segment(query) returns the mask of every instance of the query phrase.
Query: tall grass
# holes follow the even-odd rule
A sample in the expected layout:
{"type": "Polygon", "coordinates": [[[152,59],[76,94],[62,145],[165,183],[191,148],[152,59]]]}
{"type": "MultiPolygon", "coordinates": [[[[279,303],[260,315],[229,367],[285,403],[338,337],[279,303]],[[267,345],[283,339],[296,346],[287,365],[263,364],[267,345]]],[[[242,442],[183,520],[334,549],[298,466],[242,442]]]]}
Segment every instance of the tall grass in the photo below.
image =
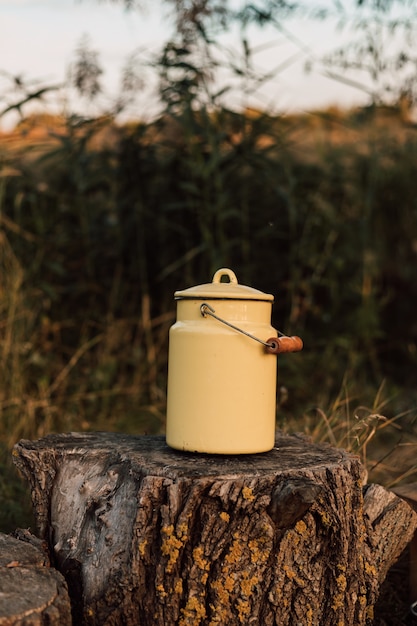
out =
{"type": "Polygon", "coordinates": [[[73,115],[59,120],[39,138],[42,121],[38,119],[36,140],[28,120],[17,129],[0,156],[0,442],[9,447],[20,437],[35,438],[52,431],[103,429],[157,433],[164,431],[168,330],[175,317],[174,290],[210,281],[215,269],[232,266],[240,281],[276,295],[272,322],[278,330],[303,336],[305,352],[279,358],[279,385],[286,388],[286,403],[279,404],[278,423],[359,452],[375,473],[388,466],[385,432],[401,429],[393,447],[410,445],[415,431],[416,402],[415,379],[417,332],[413,303],[417,297],[414,273],[417,235],[414,164],[417,147],[416,132],[390,111],[374,109],[365,119],[354,112],[287,118],[250,110],[240,113],[227,108],[187,57],[184,72],[184,50],[169,50],[169,70],[163,74],[165,112],[154,122],[119,126],[110,118],[85,119],[73,115]],[[388,397],[395,396],[389,406],[381,406],[377,389],[385,378],[388,397]],[[370,454],[371,443],[381,447],[382,456],[370,454]],[[349,381],[349,391],[339,396],[343,379],[349,381]]]}
{"type": "Polygon", "coordinates": [[[368,392],[363,390],[359,399],[351,394],[348,381],[344,378],[339,392],[331,401],[328,406],[318,406],[305,412],[302,420],[290,416],[280,424],[289,433],[302,425],[303,432],[311,437],[313,441],[327,442],[335,447],[342,448],[358,456],[367,472],[367,481],[383,484],[390,488],[401,482],[415,480],[417,476],[417,464],[416,460],[417,444],[415,429],[407,427],[407,416],[415,420],[415,410],[410,409],[400,413],[393,412],[394,398],[387,396],[384,381],[373,397],[367,398],[368,392]],[[370,400],[369,404],[363,403],[366,399],[370,400]]]}
{"type": "Polygon", "coordinates": [[[126,421],[120,413],[158,414],[156,429],[163,429],[165,377],[168,329],[175,316],[173,293],[178,288],[209,281],[215,268],[231,265],[241,281],[276,295],[273,322],[278,329],[304,336],[305,353],[280,359],[280,377],[291,390],[289,409],[302,412],[312,402],[323,407],[336,395],[345,372],[357,387],[376,391],[382,379],[400,388],[414,408],[413,379],[417,333],[412,303],[417,294],[413,274],[416,225],[413,166],[417,141],[412,130],[399,141],[394,123],[389,134],[374,127],[373,136],[351,116],[342,120],[349,130],[339,131],[335,142],[333,125],[323,141],[323,128],[304,119],[294,121],[250,113],[240,115],[226,109],[199,109],[194,105],[168,114],[153,124],[121,128],[104,120],[67,119],[66,130],[35,158],[10,152],[7,165],[21,174],[3,178],[1,252],[2,274],[1,355],[6,374],[2,382],[2,406],[13,418],[2,418],[3,427],[12,440],[19,436],[37,436],[53,428],[96,427],[101,420],[126,421]],[[23,403],[27,417],[19,413],[23,403]],[[361,139],[351,143],[352,134],[361,139]]]}

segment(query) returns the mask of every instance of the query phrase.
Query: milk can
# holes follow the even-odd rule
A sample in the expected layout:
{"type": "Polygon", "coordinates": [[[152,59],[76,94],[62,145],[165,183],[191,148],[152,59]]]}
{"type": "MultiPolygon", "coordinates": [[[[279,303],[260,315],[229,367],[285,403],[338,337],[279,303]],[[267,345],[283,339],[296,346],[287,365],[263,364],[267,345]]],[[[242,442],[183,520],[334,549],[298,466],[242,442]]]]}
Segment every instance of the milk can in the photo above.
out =
{"type": "Polygon", "coordinates": [[[177,303],[177,322],[170,328],[169,345],[166,440],[169,446],[185,451],[221,454],[240,454],[264,452],[273,448],[275,435],[277,363],[275,354],[302,350],[301,338],[280,336],[271,325],[273,295],[239,284],[233,271],[223,267],[215,273],[212,282],[174,292],[177,303]]]}

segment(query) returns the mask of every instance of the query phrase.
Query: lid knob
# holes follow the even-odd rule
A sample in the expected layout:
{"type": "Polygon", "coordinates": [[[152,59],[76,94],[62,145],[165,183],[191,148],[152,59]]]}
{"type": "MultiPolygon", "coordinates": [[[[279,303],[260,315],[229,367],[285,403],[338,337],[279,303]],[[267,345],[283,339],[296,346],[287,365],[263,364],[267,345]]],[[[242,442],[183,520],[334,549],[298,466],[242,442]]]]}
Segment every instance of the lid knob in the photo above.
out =
{"type": "Polygon", "coordinates": [[[238,282],[237,278],[235,274],[231,269],[227,268],[221,268],[215,272],[212,282],[215,283],[220,283],[223,276],[227,276],[229,278],[229,282],[234,284],[238,284],[238,282]]]}

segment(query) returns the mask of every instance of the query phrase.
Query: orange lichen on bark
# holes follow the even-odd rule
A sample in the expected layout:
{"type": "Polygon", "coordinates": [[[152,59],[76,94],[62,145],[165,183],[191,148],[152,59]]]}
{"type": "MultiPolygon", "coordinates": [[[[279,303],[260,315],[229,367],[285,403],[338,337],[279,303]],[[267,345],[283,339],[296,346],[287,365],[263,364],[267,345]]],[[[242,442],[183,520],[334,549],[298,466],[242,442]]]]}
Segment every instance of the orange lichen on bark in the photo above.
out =
{"type": "Polygon", "coordinates": [[[156,587],[156,590],[159,598],[164,598],[168,595],[163,585],[162,584],[158,584],[156,587]]]}
{"type": "Polygon", "coordinates": [[[143,541],[139,543],[138,548],[140,556],[142,557],[145,555],[146,547],[148,543],[147,539],[144,539],[143,541]]]}
{"type": "Polygon", "coordinates": [[[340,574],[336,579],[337,591],[333,599],[332,608],[335,611],[343,607],[345,602],[345,593],[347,585],[347,581],[344,574],[340,574]]]}
{"type": "Polygon", "coordinates": [[[241,562],[242,555],[243,549],[242,539],[239,532],[235,532],[233,535],[233,541],[227,554],[225,558],[225,562],[229,565],[230,564],[235,564],[241,562]]]}
{"type": "Polygon", "coordinates": [[[171,525],[162,527],[161,533],[164,535],[161,547],[161,551],[163,555],[168,557],[168,562],[166,568],[167,573],[171,573],[176,562],[178,558],[180,549],[183,547],[187,537],[186,535],[179,538],[175,535],[174,527],[171,523],[171,525]]]}
{"type": "Polygon", "coordinates": [[[250,603],[246,600],[239,599],[237,603],[237,609],[239,621],[243,624],[246,624],[251,611],[251,607],[250,603]]]}
{"type": "Polygon", "coordinates": [[[204,554],[203,547],[199,546],[193,549],[193,556],[194,562],[201,570],[208,571],[210,568],[210,561],[203,556],[204,554]]]}
{"type": "Polygon", "coordinates": [[[365,561],[364,566],[365,564],[365,569],[366,573],[372,576],[377,576],[377,571],[375,566],[370,564],[368,561],[365,561]]]}
{"type": "Polygon", "coordinates": [[[248,597],[252,594],[253,589],[260,581],[258,576],[254,575],[250,578],[248,572],[244,571],[242,575],[240,582],[240,588],[243,595],[248,597]]]}
{"type": "Polygon", "coordinates": [[[224,582],[224,587],[228,592],[232,592],[234,588],[235,584],[235,580],[234,579],[231,575],[227,575],[224,582]]]}
{"type": "Polygon", "coordinates": [[[264,563],[268,560],[270,553],[269,537],[262,537],[255,539],[249,541],[248,545],[250,552],[251,563],[254,564],[264,563]]]}
{"type": "Polygon", "coordinates": [[[179,622],[179,626],[184,626],[188,625],[197,626],[206,616],[206,609],[203,603],[195,596],[191,596],[188,600],[186,606],[181,609],[182,617],[179,622]]]}
{"type": "Polygon", "coordinates": [[[295,526],[295,530],[298,534],[303,535],[306,533],[307,529],[306,523],[302,520],[299,520],[296,524],[295,526]]]}
{"type": "Polygon", "coordinates": [[[254,497],[252,488],[245,486],[242,490],[242,494],[244,499],[249,501],[251,502],[256,498],[254,497]]]}

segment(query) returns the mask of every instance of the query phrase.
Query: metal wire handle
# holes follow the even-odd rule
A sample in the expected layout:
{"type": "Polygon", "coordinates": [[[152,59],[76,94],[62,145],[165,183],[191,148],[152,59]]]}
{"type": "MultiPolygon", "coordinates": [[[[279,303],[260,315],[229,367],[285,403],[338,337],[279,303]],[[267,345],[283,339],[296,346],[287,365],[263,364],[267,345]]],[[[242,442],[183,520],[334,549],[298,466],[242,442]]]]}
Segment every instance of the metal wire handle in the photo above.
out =
{"type": "Polygon", "coordinates": [[[269,338],[266,342],[216,315],[215,310],[207,303],[200,304],[200,310],[203,317],[209,315],[225,325],[265,346],[267,352],[271,354],[279,354],[287,352],[296,352],[303,349],[303,342],[301,338],[297,336],[293,336],[289,337],[278,331],[278,336],[269,338]]]}
{"type": "MultiPolygon", "coordinates": [[[[201,314],[205,317],[209,315],[229,327],[237,331],[258,342],[268,348],[275,348],[277,344],[271,341],[266,342],[253,335],[242,329],[221,318],[216,314],[214,309],[208,303],[203,303],[200,307],[201,314]]],[[[278,335],[283,336],[283,334],[278,331],[278,335]]]]}

